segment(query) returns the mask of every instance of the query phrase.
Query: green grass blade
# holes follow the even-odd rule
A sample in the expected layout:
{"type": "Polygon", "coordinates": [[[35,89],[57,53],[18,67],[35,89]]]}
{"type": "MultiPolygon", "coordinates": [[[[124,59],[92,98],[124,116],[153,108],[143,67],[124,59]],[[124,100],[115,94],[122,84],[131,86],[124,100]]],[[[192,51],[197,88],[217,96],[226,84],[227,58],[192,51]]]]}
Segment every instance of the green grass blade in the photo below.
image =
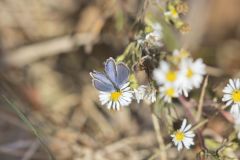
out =
{"type": "Polygon", "coordinates": [[[50,160],[55,160],[54,156],[53,155],[47,146],[44,142],[42,136],[40,134],[30,121],[20,110],[19,108],[6,97],[3,94],[2,96],[3,98],[10,106],[16,113],[19,117],[27,126],[33,133],[37,138],[40,141],[41,145],[46,152],[47,152],[49,159],[50,160]]]}

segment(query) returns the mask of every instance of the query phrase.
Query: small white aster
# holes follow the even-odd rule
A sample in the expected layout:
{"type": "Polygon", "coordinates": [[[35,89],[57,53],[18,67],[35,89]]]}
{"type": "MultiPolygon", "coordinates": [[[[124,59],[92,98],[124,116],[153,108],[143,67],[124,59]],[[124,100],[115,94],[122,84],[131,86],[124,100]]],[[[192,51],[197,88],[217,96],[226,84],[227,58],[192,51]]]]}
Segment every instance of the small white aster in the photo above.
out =
{"type": "Polygon", "coordinates": [[[183,77],[184,75],[187,84],[192,86],[196,88],[199,88],[203,79],[203,75],[206,73],[205,68],[205,64],[204,64],[202,59],[198,59],[194,61],[190,58],[186,58],[182,60],[180,66],[180,71],[182,75],[183,77]]]}
{"type": "Polygon", "coordinates": [[[192,61],[194,60],[190,58],[184,58],[180,63],[179,69],[180,67],[180,69],[178,77],[179,77],[178,82],[177,80],[178,86],[178,90],[186,96],[188,96],[188,92],[192,89],[195,88],[199,88],[203,80],[203,77],[206,72],[205,69],[205,65],[202,60],[203,59],[197,59],[196,61],[192,61]]]}
{"type": "Polygon", "coordinates": [[[176,82],[178,78],[178,71],[176,70],[171,69],[169,63],[168,63],[165,61],[160,61],[159,67],[155,69],[154,69],[153,73],[153,77],[156,81],[159,84],[157,85],[166,84],[171,84],[176,83],[176,82]]]}
{"type": "Polygon", "coordinates": [[[147,86],[143,85],[139,86],[136,90],[135,88],[134,91],[135,98],[137,101],[137,103],[140,103],[141,100],[143,100],[146,92],[147,86]]]}
{"type": "Polygon", "coordinates": [[[152,26],[153,31],[147,34],[145,38],[146,39],[146,43],[147,42],[151,45],[160,47],[163,46],[162,39],[162,35],[163,37],[162,32],[162,28],[160,24],[158,23],[154,23],[152,26]]]}
{"type": "Polygon", "coordinates": [[[182,123],[181,128],[178,130],[173,134],[171,136],[175,146],[177,146],[178,151],[180,150],[184,147],[188,149],[189,149],[191,145],[194,145],[194,143],[193,139],[195,135],[190,129],[191,129],[192,125],[190,124],[187,125],[187,121],[185,118],[182,123]]]}
{"type": "Polygon", "coordinates": [[[172,102],[172,98],[175,98],[179,96],[178,92],[176,88],[176,87],[173,86],[175,85],[166,85],[159,87],[160,97],[161,99],[162,97],[165,102],[170,103],[172,102]]]}
{"type": "Polygon", "coordinates": [[[230,106],[230,105],[232,106],[230,110],[230,111],[233,115],[235,117],[239,117],[240,115],[240,80],[238,79],[230,79],[228,84],[227,85],[223,90],[224,95],[222,99],[222,101],[226,102],[226,106],[230,106]]]}
{"type": "Polygon", "coordinates": [[[133,92],[129,86],[130,83],[128,82],[121,87],[119,91],[109,92],[103,92],[101,91],[99,95],[99,99],[100,99],[102,105],[104,105],[106,104],[108,109],[119,110],[120,110],[121,107],[127,106],[131,103],[133,96],[133,92]]]}
{"type": "Polygon", "coordinates": [[[156,89],[150,88],[152,89],[147,90],[145,97],[147,103],[154,103],[156,100],[156,89]]]}
{"type": "Polygon", "coordinates": [[[175,49],[172,54],[175,61],[178,62],[181,60],[190,56],[190,53],[184,49],[179,50],[175,49]]]}

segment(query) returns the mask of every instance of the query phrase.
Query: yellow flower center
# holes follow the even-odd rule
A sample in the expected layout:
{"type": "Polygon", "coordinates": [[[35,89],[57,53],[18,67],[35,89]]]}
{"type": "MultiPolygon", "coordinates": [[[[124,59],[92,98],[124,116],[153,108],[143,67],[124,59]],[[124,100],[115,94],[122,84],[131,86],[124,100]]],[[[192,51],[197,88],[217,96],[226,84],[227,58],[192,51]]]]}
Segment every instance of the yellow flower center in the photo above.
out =
{"type": "Polygon", "coordinates": [[[170,10],[170,12],[173,17],[173,18],[177,18],[178,17],[178,13],[176,9],[173,7],[171,7],[170,10]]]}
{"type": "Polygon", "coordinates": [[[116,92],[112,92],[111,94],[111,98],[110,96],[111,100],[116,101],[118,101],[120,96],[122,95],[122,93],[117,91],[116,92]]]}
{"type": "Polygon", "coordinates": [[[175,71],[169,71],[166,75],[166,79],[170,82],[174,82],[176,80],[177,76],[175,71]]]}
{"type": "Polygon", "coordinates": [[[234,90],[232,93],[232,98],[234,102],[240,102],[240,90],[234,90]]]}
{"type": "Polygon", "coordinates": [[[176,140],[179,141],[183,141],[183,140],[185,137],[184,133],[181,131],[177,131],[175,135],[176,140]]]}
{"type": "Polygon", "coordinates": [[[173,97],[173,96],[175,92],[173,88],[170,88],[166,90],[166,95],[172,97],[173,97]]]}
{"type": "Polygon", "coordinates": [[[193,76],[194,72],[193,73],[192,69],[189,68],[186,75],[189,79],[190,78],[193,76]]]}

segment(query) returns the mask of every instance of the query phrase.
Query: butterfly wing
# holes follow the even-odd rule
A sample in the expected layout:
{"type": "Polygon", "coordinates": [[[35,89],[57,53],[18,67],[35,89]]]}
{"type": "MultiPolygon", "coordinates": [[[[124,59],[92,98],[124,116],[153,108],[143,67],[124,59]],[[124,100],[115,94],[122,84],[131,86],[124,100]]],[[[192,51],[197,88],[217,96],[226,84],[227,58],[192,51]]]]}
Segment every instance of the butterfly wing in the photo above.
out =
{"type": "Polygon", "coordinates": [[[116,84],[117,80],[117,71],[115,60],[112,58],[110,58],[106,60],[105,65],[105,71],[107,75],[112,82],[116,84]]]}
{"type": "Polygon", "coordinates": [[[122,63],[118,63],[120,64],[117,64],[117,84],[118,86],[122,86],[124,84],[128,81],[130,71],[128,67],[127,68],[126,64],[122,63]]]}
{"type": "Polygon", "coordinates": [[[91,72],[90,74],[92,78],[92,82],[95,88],[99,90],[100,91],[107,92],[111,92],[115,90],[115,89],[112,83],[111,82],[104,73],[99,72],[95,71],[91,72]]]}
{"type": "Polygon", "coordinates": [[[127,82],[129,77],[130,70],[129,69],[124,63],[120,63],[116,65],[115,60],[112,58],[110,58],[106,60],[105,65],[105,72],[106,74],[99,72],[93,71],[95,72],[90,73],[93,78],[93,84],[98,90],[107,92],[116,90],[116,88],[121,88],[121,86],[127,82]]]}

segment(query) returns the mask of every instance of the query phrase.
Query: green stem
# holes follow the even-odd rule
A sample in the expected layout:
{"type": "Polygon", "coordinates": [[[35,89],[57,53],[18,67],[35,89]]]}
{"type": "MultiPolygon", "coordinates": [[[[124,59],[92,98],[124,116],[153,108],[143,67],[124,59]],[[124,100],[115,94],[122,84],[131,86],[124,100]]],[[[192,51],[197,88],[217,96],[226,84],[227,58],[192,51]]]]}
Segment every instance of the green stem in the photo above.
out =
{"type": "Polygon", "coordinates": [[[55,160],[54,156],[53,155],[47,146],[44,142],[41,136],[38,132],[37,130],[23,113],[19,110],[17,106],[15,106],[15,104],[11,102],[8,98],[3,95],[2,96],[3,98],[10,106],[17,114],[19,117],[27,126],[38,139],[41,144],[43,148],[48,154],[49,160],[55,160]]]}

